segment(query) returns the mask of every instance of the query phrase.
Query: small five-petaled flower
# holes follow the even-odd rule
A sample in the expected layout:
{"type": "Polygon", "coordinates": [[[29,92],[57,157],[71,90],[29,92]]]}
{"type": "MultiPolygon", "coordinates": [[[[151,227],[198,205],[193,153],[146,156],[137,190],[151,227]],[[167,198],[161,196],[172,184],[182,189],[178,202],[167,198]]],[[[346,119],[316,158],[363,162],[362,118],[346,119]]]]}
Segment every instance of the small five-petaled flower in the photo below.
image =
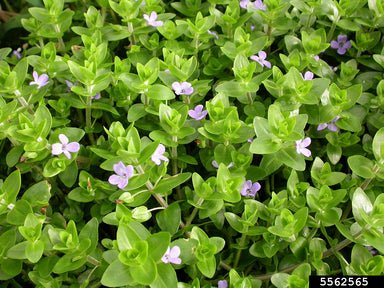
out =
{"type": "Polygon", "coordinates": [[[162,155],[165,153],[165,146],[163,144],[159,144],[154,153],[152,154],[151,159],[156,165],[160,165],[161,163],[161,161],[169,161],[169,160],[166,156],[162,155]]]}
{"type": "Polygon", "coordinates": [[[314,76],[314,74],[310,71],[306,71],[304,75],[302,76],[304,80],[312,80],[314,76]]]}
{"type": "Polygon", "coordinates": [[[249,1],[250,0],[241,0],[239,4],[241,8],[246,9],[247,9],[247,8],[249,1]]]}
{"type": "Polygon", "coordinates": [[[326,127],[329,131],[336,132],[338,131],[338,128],[335,123],[341,118],[338,116],[337,116],[329,123],[322,123],[318,125],[317,130],[318,131],[324,130],[326,127]]]}
{"type": "Polygon", "coordinates": [[[179,257],[181,253],[179,246],[175,246],[171,248],[169,247],[168,246],[167,250],[161,259],[163,263],[168,264],[166,263],[181,264],[182,260],[179,257]]]}
{"type": "Polygon", "coordinates": [[[261,185],[257,182],[253,183],[252,182],[251,180],[248,180],[244,182],[242,189],[240,193],[242,196],[246,196],[255,197],[256,193],[261,189],[261,185]]]}
{"type": "Polygon", "coordinates": [[[256,10],[260,10],[265,11],[266,9],[266,5],[261,1],[263,0],[256,0],[254,3],[254,7],[256,10]]]}
{"type": "Polygon", "coordinates": [[[146,20],[147,24],[153,27],[158,27],[163,26],[163,21],[157,20],[158,15],[157,14],[157,13],[153,11],[150,15],[144,14],[143,13],[143,18],[146,20]]]}
{"type": "Polygon", "coordinates": [[[31,85],[38,85],[37,89],[38,88],[39,89],[44,86],[48,84],[48,82],[49,78],[47,74],[45,74],[45,73],[39,76],[37,72],[35,71],[34,70],[33,75],[34,81],[32,81],[28,84],[31,85]]]}
{"type": "Polygon", "coordinates": [[[254,55],[250,56],[250,59],[255,61],[259,63],[262,67],[267,66],[265,67],[271,68],[271,63],[269,61],[265,60],[267,56],[267,53],[265,51],[261,51],[257,54],[259,55],[254,55]]]}
{"type": "Polygon", "coordinates": [[[346,35],[338,35],[337,40],[338,41],[332,40],[331,43],[331,48],[336,49],[337,49],[337,53],[340,55],[342,55],[346,53],[346,51],[352,47],[351,43],[348,39],[346,35]]]}
{"type": "Polygon", "coordinates": [[[207,110],[203,110],[204,106],[200,104],[193,109],[194,110],[189,110],[188,113],[189,116],[194,119],[199,121],[200,120],[204,119],[207,116],[208,112],[207,110]]]}
{"type": "Polygon", "coordinates": [[[69,144],[69,140],[67,136],[63,134],[59,134],[58,139],[59,137],[60,143],[56,143],[51,146],[53,155],[59,155],[63,153],[68,159],[71,159],[71,155],[70,152],[74,153],[79,151],[80,149],[80,144],[77,142],[70,142],[69,144]]]}
{"type": "Polygon", "coordinates": [[[305,147],[308,147],[311,143],[311,138],[307,137],[305,139],[299,140],[296,141],[296,151],[298,154],[302,154],[307,157],[311,156],[311,151],[305,147]]]}
{"type": "Polygon", "coordinates": [[[191,83],[187,82],[173,82],[172,84],[172,88],[174,91],[176,95],[191,95],[194,91],[193,87],[192,87],[191,83]]]}
{"type": "Polygon", "coordinates": [[[121,161],[116,164],[113,165],[113,169],[116,174],[111,175],[108,180],[109,183],[113,185],[117,185],[118,189],[123,189],[128,185],[128,181],[130,177],[132,177],[134,170],[133,166],[129,165],[125,166],[123,162],[121,161]]]}
{"type": "Polygon", "coordinates": [[[219,280],[218,283],[218,287],[216,288],[228,288],[228,282],[225,280],[219,280]]]}

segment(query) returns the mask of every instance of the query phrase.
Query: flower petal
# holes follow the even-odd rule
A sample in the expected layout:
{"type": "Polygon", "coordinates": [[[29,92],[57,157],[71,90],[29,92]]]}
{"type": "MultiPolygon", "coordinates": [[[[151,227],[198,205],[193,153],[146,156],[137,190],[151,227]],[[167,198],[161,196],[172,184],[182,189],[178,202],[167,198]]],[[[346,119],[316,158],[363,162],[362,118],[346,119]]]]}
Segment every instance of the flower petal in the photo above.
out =
{"type": "Polygon", "coordinates": [[[70,152],[66,151],[68,150],[63,150],[64,155],[69,159],[71,159],[72,158],[70,152]]]}
{"type": "Polygon", "coordinates": [[[330,48],[337,49],[339,48],[339,43],[337,41],[333,40],[332,40],[330,44],[332,44],[330,46],[332,47],[330,48]]]}
{"type": "Polygon", "coordinates": [[[59,137],[60,142],[64,145],[68,144],[69,140],[67,136],[64,134],[59,134],[58,139],[59,137]]]}
{"type": "Polygon", "coordinates": [[[76,142],[72,142],[66,145],[66,150],[70,152],[78,152],[80,149],[80,144],[76,142]]]}
{"type": "Polygon", "coordinates": [[[307,157],[310,157],[311,155],[311,151],[310,150],[306,148],[302,148],[301,150],[301,154],[302,154],[307,157]]]}
{"type": "Polygon", "coordinates": [[[132,165],[129,165],[125,167],[125,173],[124,173],[127,178],[129,178],[133,175],[134,169],[132,165]]]}
{"type": "Polygon", "coordinates": [[[119,189],[124,189],[128,184],[128,178],[125,178],[121,177],[120,181],[117,186],[118,186],[119,189]]]}
{"type": "Polygon", "coordinates": [[[265,60],[264,59],[263,63],[267,68],[271,68],[271,63],[269,61],[265,60]]]}
{"type": "Polygon", "coordinates": [[[175,246],[171,248],[169,254],[170,257],[173,258],[179,257],[179,256],[181,253],[180,247],[179,246],[175,246]]]}
{"type": "Polygon", "coordinates": [[[268,54],[264,51],[259,51],[258,55],[261,60],[262,60],[266,59],[267,55],[268,54]]]}
{"type": "Polygon", "coordinates": [[[307,137],[306,138],[302,140],[302,146],[305,147],[309,146],[311,143],[311,138],[307,137]]]}
{"type": "Polygon", "coordinates": [[[115,174],[114,174],[110,176],[108,180],[109,183],[113,185],[118,185],[120,183],[121,177],[115,174]]]}
{"type": "Polygon", "coordinates": [[[117,175],[122,176],[125,174],[126,168],[126,167],[122,161],[118,162],[118,163],[113,165],[113,169],[114,171],[117,175]]]}
{"type": "Polygon", "coordinates": [[[60,155],[62,152],[63,154],[62,145],[61,143],[56,143],[51,145],[52,150],[52,154],[55,155],[60,155]]]}
{"type": "Polygon", "coordinates": [[[318,131],[325,130],[323,129],[327,128],[328,124],[326,123],[322,123],[318,125],[317,130],[318,131]]]}

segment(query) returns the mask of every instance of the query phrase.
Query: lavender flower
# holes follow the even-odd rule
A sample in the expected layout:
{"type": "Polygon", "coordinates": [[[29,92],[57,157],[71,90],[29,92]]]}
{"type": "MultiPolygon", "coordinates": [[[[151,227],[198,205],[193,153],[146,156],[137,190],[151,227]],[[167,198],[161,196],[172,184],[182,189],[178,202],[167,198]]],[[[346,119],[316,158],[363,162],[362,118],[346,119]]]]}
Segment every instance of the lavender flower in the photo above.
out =
{"type": "Polygon", "coordinates": [[[157,13],[153,11],[153,13],[152,11],[149,17],[147,14],[143,14],[143,18],[146,20],[147,24],[153,27],[158,27],[163,26],[163,21],[156,21],[157,17],[157,13]]]}
{"type": "MultiPolygon", "coordinates": [[[[214,159],[211,163],[214,168],[218,169],[219,167],[219,163],[215,160],[214,159]]],[[[234,166],[234,163],[232,162],[230,162],[227,166],[228,169],[234,166]]]]}
{"type": "Polygon", "coordinates": [[[249,1],[250,0],[241,0],[239,4],[241,8],[246,9],[247,9],[247,8],[249,1]]]}
{"type": "Polygon", "coordinates": [[[172,249],[169,247],[168,246],[167,250],[161,259],[163,263],[168,264],[166,263],[181,264],[182,260],[179,258],[181,251],[179,246],[176,246],[172,247],[172,249]]]}
{"type": "Polygon", "coordinates": [[[163,144],[159,144],[155,151],[151,157],[151,159],[156,165],[160,165],[161,163],[161,161],[169,161],[169,159],[163,155],[165,151],[165,146],[163,144]]]}
{"type": "Polygon", "coordinates": [[[90,98],[93,100],[99,100],[101,98],[101,94],[99,93],[98,93],[94,96],[90,98]]]}
{"type": "Polygon", "coordinates": [[[254,3],[254,7],[256,10],[260,10],[265,11],[266,9],[266,5],[261,1],[263,0],[256,0],[254,3]]]}
{"type": "Polygon", "coordinates": [[[59,155],[63,153],[68,159],[71,159],[71,155],[70,152],[74,153],[79,151],[80,149],[80,144],[77,142],[72,142],[68,143],[69,141],[68,137],[67,136],[63,134],[59,134],[59,136],[58,137],[61,143],[56,143],[51,146],[53,155],[59,155]]]}
{"type": "Polygon", "coordinates": [[[271,63],[269,61],[265,60],[267,56],[266,52],[262,51],[261,51],[257,54],[259,55],[254,55],[250,56],[250,59],[255,61],[259,63],[262,67],[267,66],[265,67],[271,68],[271,63]]]}
{"type": "Polygon", "coordinates": [[[248,181],[245,181],[242,189],[240,193],[242,196],[246,196],[255,197],[256,193],[261,189],[261,185],[257,182],[253,183],[252,182],[251,180],[246,180],[248,181]]]}
{"type": "Polygon", "coordinates": [[[19,60],[22,58],[21,49],[22,48],[17,48],[19,49],[13,50],[12,54],[19,60]]]}
{"type": "Polygon", "coordinates": [[[203,110],[204,105],[198,104],[193,110],[189,110],[188,113],[189,116],[194,119],[199,121],[200,120],[204,119],[207,115],[208,114],[207,110],[203,110]]]}
{"type": "Polygon", "coordinates": [[[346,35],[338,35],[337,40],[338,41],[332,40],[331,43],[331,48],[336,49],[337,49],[337,53],[340,55],[342,55],[346,53],[346,51],[352,47],[351,42],[348,40],[346,35]]]}
{"type": "Polygon", "coordinates": [[[207,30],[207,33],[214,36],[216,39],[219,39],[218,35],[216,31],[213,31],[207,30]]]}
{"type": "Polygon", "coordinates": [[[310,71],[306,71],[304,75],[302,75],[303,79],[306,80],[312,80],[314,76],[314,74],[310,71]]]}
{"type": "Polygon", "coordinates": [[[311,141],[311,138],[307,137],[307,138],[301,140],[297,140],[296,143],[296,151],[298,154],[302,154],[307,157],[311,156],[311,151],[309,149],[305,148],[310,145],[311,141]]]}
{"type": "Polygon", "coordinates": [[[108,180],[109,183],[113,185],[117,185],[119,189],[123,189],[128,185],[128,181],[131,176],[132,178],[133,172],[134,170],[132,165],[127,165],[126,167],[122,161],[118,163],[113,165],[113,169],[116,174],[111,175],[108,180]]]}
{"type": "Polygon", "coordinates": [[[44,86],[48,84],[48,82],[49,78],[47,74],[45,74],[45,73],[39,76],[37,72],[35,71],[34,70],[33,75],[34,81],[32,81],[28,84],[30,85],[34,85],[35,84],[39,86],[37,88],[39,89],[44,86]]]}
{"type": "Polygon", "coordinates": [[[227,288],[228,286],[228,282],[225,280],[219,280],[218,283],[218,287],[216,288],[227,288]]]}
{"type": "Polygon", "coordinates": [[[338,127],[334,124],[341,118],[338,116],[337,116],[329,123],[322,123],[318,125],[317,130],[318,131],[324,130],[326,127],[329,131],[336,132],[338,131],[338,127]]]}
{"type": "Polygon", "coordinates": [[[68,80],[65,80],[66,85],[67,87],[67,91],[70,92],[71,92],[71,89],[75,84],[68,80]]]}
{"type": "Polygon", "coordinates": [[[313,58],[315,61],[319,61],[320,59],[321,58],[317,55],[313,56],[313,58]]]}
{"type": "Polygon", "coordinates": [[[191,83],[187,82],[173,82],[172,84],[172,88],[174,91],[176,95],[191,95],[194,91],[193,87],[192,87],[191,83]]]}

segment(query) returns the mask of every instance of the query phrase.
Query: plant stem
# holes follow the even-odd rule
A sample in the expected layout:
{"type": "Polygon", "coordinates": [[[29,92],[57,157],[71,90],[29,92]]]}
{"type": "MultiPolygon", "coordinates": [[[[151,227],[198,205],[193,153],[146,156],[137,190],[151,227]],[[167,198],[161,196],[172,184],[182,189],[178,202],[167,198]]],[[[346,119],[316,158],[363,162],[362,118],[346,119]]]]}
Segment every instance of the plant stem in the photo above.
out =
{"type": "MultiPolygon", "coordinates": [[[[194,208],[188,219],[185,224],[187,226],[191,225],[191,224],[193,220],[197,214],[199,209],[196,207],[194,207],[194,208]]],[[[198,206],[201,206],[203,204],[204,200],[203,198],[199,198],[199,199],[197,203],[198,206]]]]}
{"type": "Polygon", "coordinates": [[[247,235],[244,232],[241,237],[239,243],[240,248],[237,252],[235,258],[233,266],[235,268],[237,267],[241,256],[242,248],[245,244],[247,235]]]}
{"type": "Polygon", "coordinates": [[[100,266],[101,264],[102,263],[93,257],[89,255],[87,255],[86,259],[88,260],[86,261],[95,266],[100,266]]]}
{"type": "Polygon", "coordinates": [[[337,17],[332,23],[331,27],[328,34],[327,41],[328,43],[332,40],[334,32],[336,28],[336,25],[339,20],[339,17],[337,17]]]}
{"type": "MultiPolygon", "coordinates": [[[[172,175],[177,175],[178,173],[178,157],[177,146],[175,147],[171,147],[172,168],[172,175]]],[[[180,186],[177,186],[176,189],[177,196],[179,200],[183,199],[183,195],[182,197],[180,186]]],[[[177,136],[172,136],[172,141],[177,144],[178,139],[177,136]]]]}
{"type": "MultiPolygon", "coordinates": [[[[156,193],[153,193],[154,188],[155,188],[154,186],[150,180],[148,180],[145,184],[147,188],[152,194],[156,200],[162,207],[167,208],[168,206],[167,202],[166,202],[162,196],[156,193]]],[[[141,165],[137,165],[136,167],[137,171],[141,174],[145,174],[145,172],[141,165]]],[[[180,221],[180,224],[179,224],[182,229],[186,226],[185,225],[183,221],[180,221]]]]}
{"type": "Polygon", "coordinates": [[[92,113],[91,115],[92,109],[91,107],[92,101],[91,97],[87,97],[87,99],[86,106],[87,104],[86,111],[86,131],[88,134],[89,139],[92,145],[96,142],[95,141],[93,133],[91,132],[92,128],[92,113]]]}

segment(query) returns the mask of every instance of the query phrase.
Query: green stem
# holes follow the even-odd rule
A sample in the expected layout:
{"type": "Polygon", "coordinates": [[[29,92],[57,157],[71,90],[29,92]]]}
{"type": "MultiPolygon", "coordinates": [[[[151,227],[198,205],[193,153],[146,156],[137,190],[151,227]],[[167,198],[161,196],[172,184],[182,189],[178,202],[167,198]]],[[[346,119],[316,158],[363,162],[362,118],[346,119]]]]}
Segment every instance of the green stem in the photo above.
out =
{"type": "Polygon", "coordinates": [[[247,92],[247,95],[246,93],[248,101],[250,105],[254,103],[253,102],[252,96],[250,92],[247,92]]]}
{"type": "Polygon", "coordinates": [[[332,40],[334,32],[336,28],[336,25],[339,20],[339,18],[338,18],[333,21],[327,37],[327,41],[328,43],[332,40]]]}
{"type": "Polygon", "coordinates": [[[88,254],[86,258],[87,262],[88,262],[93,265],[96,266],[100,266],[101,264],[102,263],[93,257],[89,255],[88,254]]]}
{"type": "MultiPolygon", "coordinates": [[[[172,168],[172,175],[177,175],[178,173],[178,157],[177,146],[175,147],[171,147],[172,168]]],[[[183,195],[182,197],[180,186],[177,186],[176,188],[176,192],[179,199],[179,200],[183,199],[183,195]]],[[[177,144],[178,139],[177,136],[172,136],[172,141],[177,144]]]]}
{"type": "MultiPolygon", "coordinates": [[[[192,222],[197,214],[199,209],[198,207],[194,207],[194,208],[188,219],[185,224],[187,226],[191,225],[192,222]]],[[[198,202],[197,203],[198,206],[201,206],[203,204],[204,200],[203,198],[199,198],[198,202]]]]}
{"type": "MultiPolygon", "coordinates": [[[[167,208],[168,206],[167,202],[166,202],[162,196],[156,193],[153,193],[154,188],[155,188],[151,181],[149,179],[145,184],[147,188],[152,194],[156,200],[162,207],[167,208]]],[[[144,174],[145,172],[141,165],[137,165],[136,167],[137,171],[141,174],[144,174]]],[[[181,220],[179,225],[182,230],[185,226],[184,222],[181,220]]]]}
{"type": "Polygon", "coordinates": [[[127,25],[128,32],[130,33],[129,40],[130,41],[130,45],[135,45],[135,39],[133,33],[133,26],[132,22],[128,22],[127,25]]]}
{"type": "Polygon", "coordinates": [[[242,248],[245,244],[247,235],[244,232],[241,237],[239,243],[240,248],[237,252],[235,258],[233,266],[235,268],[237,267],[241,256],[242,248]]]}
{"type": "Polygon", "coordinates": [[[91,132],[92,130],[92,109],[91,107],[92,101],[91,97],[87,97],[86,105],[86,131],[88,134],[89,139],[92,145],[96,142],[95,141],[93,133],[91,132]]]}
{"type": "Polygon", "coordinates": [[[229,271],[233,268],[231,266],[226,263],[222,261],[220,261],[219,264],[221,267],[228,271],[229,271]]]}

